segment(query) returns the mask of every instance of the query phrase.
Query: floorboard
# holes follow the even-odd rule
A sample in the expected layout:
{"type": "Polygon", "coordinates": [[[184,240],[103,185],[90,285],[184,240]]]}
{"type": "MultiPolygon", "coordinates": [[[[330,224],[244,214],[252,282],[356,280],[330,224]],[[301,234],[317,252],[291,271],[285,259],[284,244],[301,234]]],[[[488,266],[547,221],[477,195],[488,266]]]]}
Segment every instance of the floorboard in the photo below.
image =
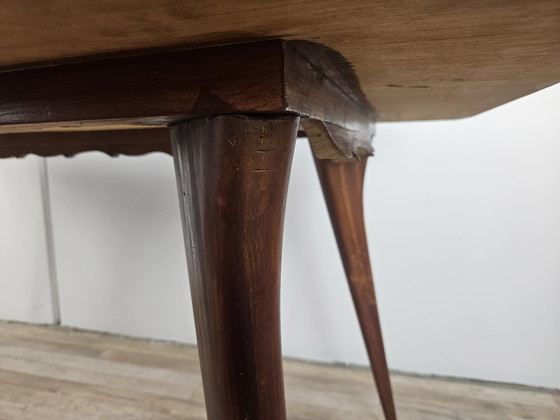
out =
{"type": "MultiPolygon", "coordinates": [[[[205,409],[196,347],[73,330],[65,328],[0,322],[0,420],[59,420],[128,419],[163,420],[180,419],[205,420],[205,409]]],[[[398,414],[401,420],[445,420],[534,419],[551,420],[560,419],[560,392],[520,387],[438,379],[393,374],[392,378],[398,414]]],[[[351,367],[323,365],[286,360],[285,368],[288,415],[290,420],[366,420],[382,419],[372,379],[367,369],[351,367]]]]}

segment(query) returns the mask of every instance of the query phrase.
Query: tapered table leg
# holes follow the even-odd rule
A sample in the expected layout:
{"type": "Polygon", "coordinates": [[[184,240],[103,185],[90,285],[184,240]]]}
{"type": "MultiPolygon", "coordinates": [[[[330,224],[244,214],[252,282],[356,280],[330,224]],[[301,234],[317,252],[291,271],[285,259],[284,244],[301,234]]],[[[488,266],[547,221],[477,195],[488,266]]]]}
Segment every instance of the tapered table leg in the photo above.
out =
{"type": "Polygon", "coordinates": [[[322,187],[355,306],[383,409],[387,420],[395,420],[396,416],[388,370],[384,349],[373,281],[373,277],[369,257],[363,212],[363,184],[367,158],[362,156],[361,160],[353,160],[345,162],[337,162],[330,160],[315,160],[322,187]]]}
{"type": "Polygon", "coordinates": [[[187,121],[171,127],[172,145],[178,182],[204,389],[209,420],[282,420],[286,419],[284,397],[280,335],[279,300],[279,282],[283,218],[289,174],[299,117],[275,115],[261,116],[224,115],[187,121]]]}

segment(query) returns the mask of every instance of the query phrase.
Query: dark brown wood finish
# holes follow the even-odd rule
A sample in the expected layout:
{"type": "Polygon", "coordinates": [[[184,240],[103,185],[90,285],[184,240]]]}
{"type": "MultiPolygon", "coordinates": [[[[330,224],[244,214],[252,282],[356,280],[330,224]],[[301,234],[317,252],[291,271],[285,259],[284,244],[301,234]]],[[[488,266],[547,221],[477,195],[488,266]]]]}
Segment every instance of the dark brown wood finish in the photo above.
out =
{"type": "Polygon", "coordinates": [[[385,354],[369,256],[363,211],[363,186],[367,157],[342,162],[315,159],[317,169],[344,267],[358,317],[381,402],[387,420],[396,420],[396,415],[385,354]]]}
{"type": "MultiPolygon", "coordinates": [[[[168,127],[162,128],[157,127],[148,129],[137,129],[78,131],[62,131],[58,132],[48,131],[28,133],[26,132],[20,133],[0,134],[0,158],[23,157],[29,154],[33,154],[44,157],[62,155],[66,157],[70,157],[83,152],[98,151],[114,157],[120,155],[141,155],[159,151],[172,155],[169,131],[168,127]]],[[[297,134],[298,138],[306,138],[306,133],[300,130],[297,134]]],[[[341,152],[334,152],[338,156],[341,152]]]]}
{"type": "Polygon", "coordinates": [[[171,133],[183,219],[188,263],[207,410],[209,420],[286,419],[285,411],[280,336],[279,302],[282,231],[288,180],[299,117],[282,115],[259,116],[228,115],[193,120],[171,126],[171,133]]]}
{"type": "MultiPolygon", "coordinates": [[[[348,158],[360,153],[362,148],[371,153],[371,144],[375,129],[376,113],[361,90],[359,82],[350,63],[338,52],[315,43],[303,41],[285,42],[285,90],[287,110],[295,112],[302,116],[302,125],[305,131],[314,123],[326,125],[354,135],[336,136],[334,143],[335,158],[348,158]]],[[[331,144],[327,137],[318,137],[317,142],[326,141],[331,144]]]]}
{"type": "MultiPolygon", "coordinates": [[[[44,63],[0,71],[0,157],[19,156],[31,153],[47,156],[59,154],[69,155],[94,149],[111,154],[139,154],[154,151],[170,152],[168,138],[161,127],[170,126],[180,194],[195,315],[208,412],[210,420],[285,419],[279,323],[279,268],[284,204],[290,163],[299,121],[311,139],[316,156],[339,161],[370,153],[376,113],[364,97],[351,66],[340,54],[321,45],[304,41],[269,40],[245,44],[155,53],[137,53],[124,57],[87,57],[71,63],[44,63]]],[[[381,341],[369,345],[379,323],[368,325],[366,304],[373,295],[373,288],[361,298],[353,291],[384,406],[390,420],[390,390],[381,374],[386,369],[381,341]]]]}
{"type": "Polygon", "coordinates": [[[0,73],[0,121],[2,131],[12,131],[18,128],[34,131],[55,124],[59,126],[85,125],[92,121],[103,121],[108,125],[166,125],[171,122],[199,116],[237,112],[263,112],[284,110],[282,90],[283,58],[283,42],[277,40],[173,52],[147,53],[115,58],[85,57],[74,63],[38,63],[36,68],[10,70],[0,73]]]}
{"type": "Polygon", "coordinates": [[[23,133],[0,134],[0,158],[21,157],[30,154],[34,154],[45,157],[60,155],[70,157],[82,152],[93,151],[104,152],[110,156],[125,155],[140,155],[155,152],[161,152],[171,154],[171,148],[169,132],[169,128],[154,128],[150,129],[108,130],[23,133]]]}
{"type": "Polygon", "coordinates": [[[140,126],[166,126],[171,123],[208,115],[251,113],[290,113],[304,117],[311,121],[321,120],[335,129],[343,129],[355,133],[352,138],[340,137],[335,150],[339,157],[350,157],[358,152],[358,148],[369,148],[376,114],[361,92],[359,84],[349,63],[339,54],[322,45],[304,41],[270,40],[250,43],[171,52],[145,53],[116,58],[100,57],[87,57],[72,63],[39,63],[23,69],[19,68],[0,71],[0,133],[89,129],[136,128],[140,126]]]}

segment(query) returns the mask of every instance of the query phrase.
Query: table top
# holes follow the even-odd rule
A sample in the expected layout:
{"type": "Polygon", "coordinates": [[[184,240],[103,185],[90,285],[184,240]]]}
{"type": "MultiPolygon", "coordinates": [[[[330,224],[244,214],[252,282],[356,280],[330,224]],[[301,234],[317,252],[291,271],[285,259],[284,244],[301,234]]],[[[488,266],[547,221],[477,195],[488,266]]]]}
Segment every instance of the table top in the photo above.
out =
{"type": "Polygon", "coordinates": [[[33,63],[87,55],[140,49],[193,47],[250,41],[269,38],[302,39],[323,44],[342,53],[354,67],[367,98],[378,110],[382,121],[441,119],[470,116],[559,82],[560,78],[560,0],[475,0],[464,2],[433,0],[374,1],[370,0],[298,0],[210,1],[182,2],[166,0],[4,0],[0,12],[0,69],[8,70],[33,63]]]}

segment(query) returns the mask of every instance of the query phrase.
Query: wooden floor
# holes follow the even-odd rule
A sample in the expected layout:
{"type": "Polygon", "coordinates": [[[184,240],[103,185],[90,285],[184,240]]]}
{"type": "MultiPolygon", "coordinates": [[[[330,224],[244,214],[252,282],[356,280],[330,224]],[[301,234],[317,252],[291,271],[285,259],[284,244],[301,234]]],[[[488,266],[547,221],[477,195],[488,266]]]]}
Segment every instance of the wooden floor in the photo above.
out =
{"type": "MultiPolygon", "coordinates": [[[[205,419],[205,413],[196,348],[176,344],[152,342],[101,334],[73,331],[67,329],[0,322],[0,420],[131,419],[205,419]]],[[[392,377],[399,418],[405,419],[536,419],[551,420],[560,419],[560,393],[532,389],[413,377],[397,374],[392,377]]],[[[288,414],[290,420],[342,420],[382,419],[373,383],[368,370],[364,369],[285,361],[288,414]]]]}

